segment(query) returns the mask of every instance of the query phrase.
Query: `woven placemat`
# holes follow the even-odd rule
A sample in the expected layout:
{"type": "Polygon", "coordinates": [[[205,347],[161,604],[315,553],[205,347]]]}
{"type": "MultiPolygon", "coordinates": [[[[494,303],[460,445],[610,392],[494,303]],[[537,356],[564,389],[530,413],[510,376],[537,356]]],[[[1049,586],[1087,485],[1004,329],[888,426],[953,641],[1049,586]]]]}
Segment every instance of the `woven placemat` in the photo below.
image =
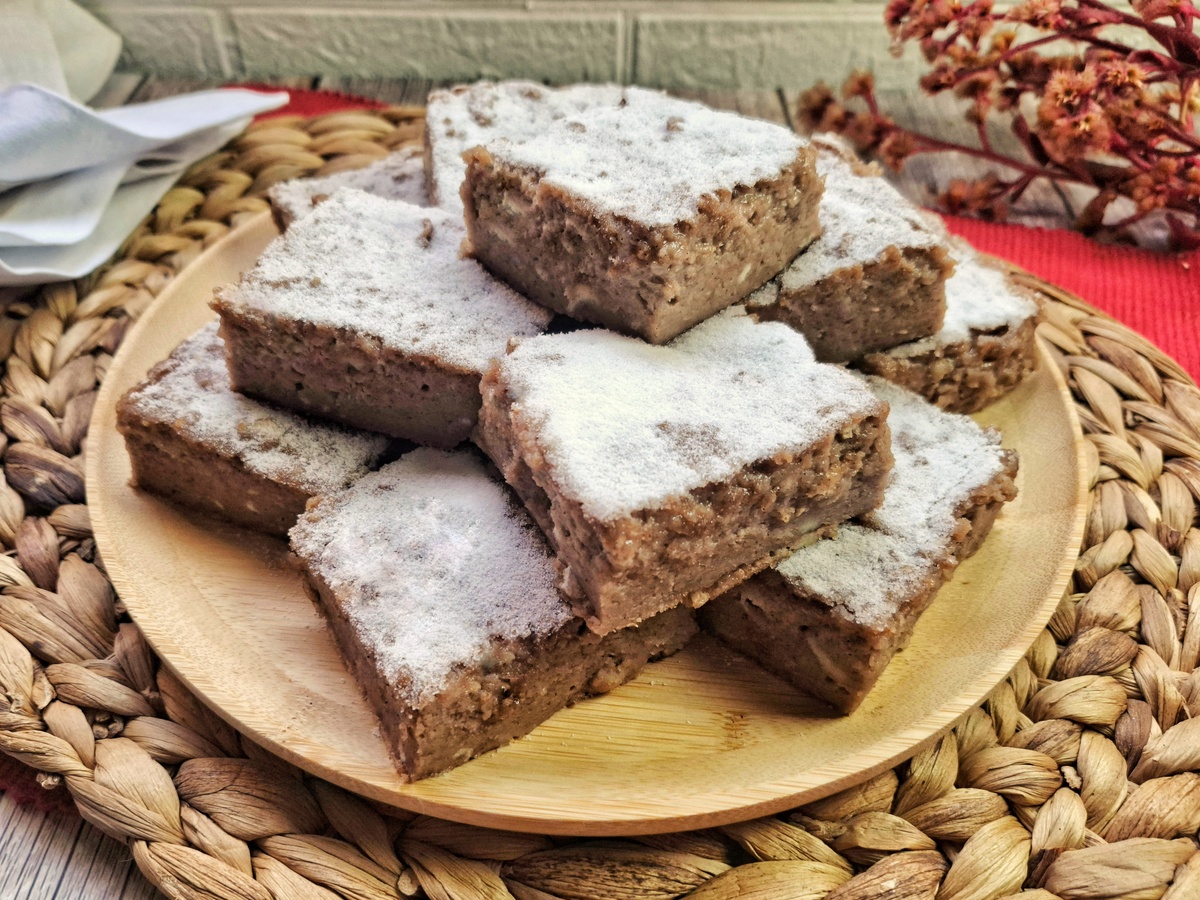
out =
{"type": "Polygon", "coordinates": [[[80,453],[97,387],[128,325],[178,271],[241,220],[267,207],[260,193],[278,180],[360,166],[421,135],[421,109],[394,108],[260,122],[225,150],[195,166],[123,248],[117,261],[81,283],[53,285],[10,304],[0,322],[2,378],[0,516],[0,749],[37,770],[44,787],[69,790],[84,818],[129,845],[142,872],[170,897],[267,898],[543,898],[922,898],[982,900],[1025,892],[1032,899],[1200,897],[1200,675],[1200,529],[1194,527],[1200,488],[1200,392],[1178,365],[1143,339],[1064,292],[1023,275],[1046,299],[1042,331],[1074,391],[1091,458],[1092,507],[1072,589],[1023,661],[989,698],[939,742],[896,769],[852,789],[785,814],[709,831],[606,841],[565,840],[493,831],[380,809],[270,757],[202,706],[154,659],[105,577],[90,531],[80,453]]]}

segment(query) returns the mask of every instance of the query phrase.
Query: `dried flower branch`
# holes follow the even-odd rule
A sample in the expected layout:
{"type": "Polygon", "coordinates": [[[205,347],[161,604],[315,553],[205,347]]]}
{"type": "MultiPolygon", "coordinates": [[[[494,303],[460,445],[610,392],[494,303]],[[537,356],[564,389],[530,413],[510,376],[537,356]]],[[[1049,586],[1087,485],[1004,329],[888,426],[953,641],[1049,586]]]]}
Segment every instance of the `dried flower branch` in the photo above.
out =
{"type": "Polygon", "coordinates": [[[1075,222],[1084,232],[1121,231],[1161,209],[1177,246],[1200,247],[1200,138],[1195,127],[1200,107],[1200,36],[1195,33],[1197,11],[1189,0],[1133,0],[1130,13],[1096,0],[1025,0],[1005,12],[994,12],[991,0],[890,0],[884,18],[897,47],[915,40],[932,68],[919,82],[930,95],[950,92],[970,103],[965,115],[977,130],[978,146],[947,141],[901,127],[879,107],[871,75],[857,72],[843,87],[843,103],[823,83],[806,92],[800,100],[800,117],[812,130],[841,132],[863,152],[876,154],[895,170],[914,154],[953,150],[1009,167],[1006,173],[951,184],[940,200],[950,210],[1001,219],[1037,178],[1092,187],[1096,193],[1075,222]],[[996,151],[986,129],[990,117],[1003,116],[1028,158],[1016,158],[996,151]],[[1132,200],[1132,211],[1106,226],[1105,214],[1119,196],[1132,200]]]}

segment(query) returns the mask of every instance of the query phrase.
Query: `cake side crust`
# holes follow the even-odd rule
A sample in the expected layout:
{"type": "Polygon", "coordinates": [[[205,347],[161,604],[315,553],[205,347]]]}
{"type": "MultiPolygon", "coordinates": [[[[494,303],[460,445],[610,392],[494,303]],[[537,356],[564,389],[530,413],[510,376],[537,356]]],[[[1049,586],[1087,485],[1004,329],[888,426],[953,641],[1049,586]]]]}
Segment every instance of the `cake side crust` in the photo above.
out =
{"type": "Polygon", "coordinates": [[[582,699],[607,692],[635,678],[649,662],[677,653],[697,631],[692,612],[684,609],[671,610],[634,628],[624,629],[602,638],[590,633],[582,621],[575,618],[551,635],[520,640],[495,641],[487,658],[475,665],[459,667],[442,690],[428,702],[416,706],[396,692],[370,647],[364,644],[345,614],[339,594],[316,571],[303,567],[350,670],[372,709],[378,714],[392,758],[405,780],[414,781],[442,773],[527,734],[559,710],[582,699]]]}
{"type": "Polygon", "coordinates": [[[971,556],[983,543],[1003,505],[1015,495],[1016,455],[1008,453],[1003,470],[960,505],[957,527],[949,543],[925,564],[919,584],[893,599],[895,610],[886,622],[867,624],[846,616],[826,598],[787,581],[774,570],[762,574],[706,605],[699,613],[704,629],[780,677],[844,714],[853,712],[872,689],[893,657],[907,646],[917,623],[940,589],[951,578],[960,561],[971,556]]]}
{"type": "Polygon", "coordinates": [[[225,340],[231,380],[235,390],[289,408],[357,427],[444,449],[454,447],[469,436],[479,410],[478,375],[417,355],[405,355],[366,336],[327,326],[307,323],[246,309],[218,298],[214,305],[221,317],[221,336],[225,340]]]}
{"type": "Polygon", "coordinates": [[[870,691],[893,656],[907,645],[918,619],[961,562],[979,549],[1003,505],[1016,496],[1017,453],[1000,447],[999,436],[964,417],[940,411],[913,394],[875,379],[871,389],[891,404],[896,465],[881,508],[840,529],[837,537],[799,552],[776,569],[765,572],[707,605],[700,613],[703,628],[796,686],[843,712],[853,711],[870,691]]]}
{"type": "Polygon", "coordinates": [[[472,254],[491,272],[543,306],[575,318],[593,322],[661,344],[752,293],[786,265],[820,234],[817,207],[822,188],[810,148],[802,148],[777,177],[702,198],[695,218],[663,226],[652,226],[611,214],[598,214],[584,201],[556,185],[544,183],[536,171],[502,161],[480,147],[466,153],[467,173],[462,190],[472,254]]]}
{"type": "Polygon", "coordinates": [[[1010,392],[1036,368],[1036,320],[1030,319],[1013,328],[1004,327],[998,333],[974,332],[969,339],[937,346],[917,355],[903,356],[880,352],[868,354],[855,364],[865,372],[881,377],[921,395],[939,407],[950,412],[969,414],[981,410],[1010,392]]]}
{"type": "Polygon", "coordinates": [[[561,588],[592,629],[603,634],[684,602],[696,606],[781,559],[806,542],[810,533],[871,510],[880,504],[892,462],[885,410],[861,416],[799,453],[754,461],[724,481],[707,485],[666,501],[660,506],[604,522],[588,515],[579,502],[561,493],[545,463],[536,438],[514,412],[494,366],[481,383],[484,401],[474,440],[488,453],[543,530],[556,553],[561,588]]]}
{"type": "Polygon", "coordinates": [[[120,398],[116,407],[118,431],[123,435],[131,459],[134,485],[186,506],[205,511],[263,531],[284,535],[302,511],[309,496],[344,488],[376,466],[388,450],[389,440],[382,435],[357,432],[313,421],[237,394],[231,387],[222,343],[215,321],[181,343],[139,383],[120,398]]]}
{"type": "Polygon", "coordinates": [[[277,478],[273,479],[249,471],[235,458],[188,439],[167,425],[146,419],[130,409],[128,404],[118,403],[117,428],[124,438],[132,468],[131,484],[179,505],[211,514],[260,531],[285,536],[305,507],[311,494],[298,485],[277,478]]]}
{"type": "Polygon", "coordinates": [[[763,292],[749,299],[746,305],[760,318],[782,321],[806,335],[819,361],[846,362],[868,353],[931,335],[941,329],[946,308],[944,283],[954,267],[946,252],[944,226],[904,198],[874,167],[864,165],[848,146],[824,136],[813,139],[817,172],[826,182],[819,213],[823,231],[819,238],[799,256],[763,292]]]}
{"type": "Polygon", "coordinates": [[[811,285],[795,288],[781,284],[774,302],[762,306],[748,305],[759,319],[781,321],[801,332],[809,341],[818,360],[825,362],[847,362],[874,351],[886,349],[936,332],[941,325],[945,310],[944,282],[952,265],[943,247],[901,249],[893,245],[874,261],[849,265],[811,285]]]}

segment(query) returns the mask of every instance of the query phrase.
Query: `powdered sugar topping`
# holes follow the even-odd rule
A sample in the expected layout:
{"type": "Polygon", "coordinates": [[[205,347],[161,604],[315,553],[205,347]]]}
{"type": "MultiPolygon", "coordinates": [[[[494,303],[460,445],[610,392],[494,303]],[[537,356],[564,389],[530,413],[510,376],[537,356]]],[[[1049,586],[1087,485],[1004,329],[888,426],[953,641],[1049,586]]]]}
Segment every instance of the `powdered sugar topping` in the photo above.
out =
{"type": "Polygon", "coordinates": [[[537,136],[551,123],[597,104],[617,104],[625,89],[614,85],[577,85],[554,89],[533,82],[509,81],[500,83],[486,82],[430,92],[426,114],[426,139],[430,149],[431,179],[436,205],[460,215],[464,209],[459,190],[466,174],[462,152],[501,137],[518,142],[537,136]]]}
{"type": "Polygon", "coordinates": [[[581,503],[586,514],[601,521],[611,521],[730,477],[747,465],[779,453],[802,451],[824,436],[882,408],[859,379],[835,367],[815,363],[805,339],[782,323],[756,323],[735,307],[705,322],[663,347],[600,330],[545,336],[521,342],[510,355],[499,360],[499,377],[512,402],[512,416],[533,435],[561,493],[581,503]]]}
{"type": "Polygon", "coordinates": [[[1038,305],[1017,287],[1003,270],[987,262],[965,242],[954,243],[953,252],[957,260],[955,270],[946,283],[946,312],[942,329],[935,335],[890,349],[886,352],[897,357],[908,357],[926,353],[937,348],[971,339],[973,333],[993,331],[1005,328],[1015,328],[1038,315],[1038,305]]]}
{"type": "Polygon", "coordinates": [[[373,652],[377,666],[410,703],[432,700],[456,668],[485,662],[493,642],[546,635],[570,622],[572,615],[554,587],[555,575],[550,552],[540,532],[506,486],[470,451],[444,452],[421,448],[359,481],[346,492],[324,498],[316,508],[303,515],[291,534],[292,550],[344,597],[344,610],[363,644],[373,652]]]}
{"type": "Polygon", "coordinates": [[[780,279],[785,291],[802,290],[844,268],[871,263],[881,258],[889,247],[922,249],[934,247],[943,242],[937,229],[931,227],[926,214],[907,200],[881,176],[858,173],[845,157],[818,144],[817,170],[825,179],[825,191],[820,202],[819,216],[823,234],[785,270],[780,279]]]}
{"type": "Polygon", "coordinates": [[[779,176],[782,170],[795,162],[807,142],[784,127],[638,88],[626,88],[618,101],[600,102],[548,124],[528,139],[498,138],[485,144],[488,153],[501,162],[539,172],[541,183],[558,187],[586,203],[596,214],[610,214],[649,226],[666,226],[696,218],[703,197],[779,176]]]}
{"type": "Polygon", "coordinates": [[[237,394],[230,387],[223,346],[215,321],[178,347],[152,374],[152,378],[130,392],[129,400],[135,412],[146,419],[172,425],[184,438],[240,461],[250,471],[271,480],[293,483],[313,494],[339,490],[367,472],[380,459],[388,444],[387,437],[314,422],[237,394]]]}
{"type": "Polygon", "coordinates": [[[890,404],[889,418],[895,463],[882,506],[870,516],[870,524],[848,524],[840,527],[837,536],[802,549],[778,566],[778,572],[799,588],[823,597],[837,614],[870,627],[884,627],[905,601],[948,560],[956,524],[955,511],[964,500],[994,479],[1005,467],[997,433],[983,429],[967,417],[942,411],[915,394],[877,378],[869,378],[871,392],[890,404]]]}
{"type": "Polygon", "coordinates": [[[419,148],[405,147],[363,168],[340,172],[322,177],[293,179],[274,185],[268,192],[269,200],[284,213],[288,221],[294,221],[305,216],[319,203],[340,188],[355,188],[377,196],[398,200],[424,207],[428,205],[423,157],[419,148]]]}
{"type": "Polygon", "coordinates": [[[538,334],[553,316],[492,277],[476,261],[459,256],[466,229],[461,222],[441,209],[427,209],[342,188],[268,247],[253,270],[237,285],[220,291],[220,302],[271,316],[349,331],[365,341],[378,341],[393,350],[434,360],[444,365],[482,374],[491,358],[503,353],[510,337],[538,334]]]}

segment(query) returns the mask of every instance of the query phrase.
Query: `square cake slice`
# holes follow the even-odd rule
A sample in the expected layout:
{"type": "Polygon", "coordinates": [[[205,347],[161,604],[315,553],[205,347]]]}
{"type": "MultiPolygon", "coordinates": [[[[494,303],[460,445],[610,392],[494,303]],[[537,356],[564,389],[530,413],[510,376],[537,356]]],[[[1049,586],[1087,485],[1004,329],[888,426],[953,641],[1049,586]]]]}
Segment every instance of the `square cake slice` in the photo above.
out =
{"type": "Polygon", "coordinates": [[[819,234],[817,207],[822,188],[809,144],[784,127],[635,88],[625,88],[618,101],[599,103],[547,123],[536,136],[518,140],[499,137],[467,152],[463,200],[473,253],[488,269],[537,302],[555,311],[661,344],[753,292],[782,269],[819,234]]]}
{"type": "Polygon", "coordinates": [[[527,81],[480,82],[435,90],[428,95],[425,123],[425,165],[428,195],[432,204],[462,215],[463,211],[461,189],[466,169],[463,152],[500,137],[518,141],[538,136],[548,124],[598,104],[618,104],[624,89],[619,86],[584,84],[555,88],[527,81]]]}
{"type": "Polygon", "coordinates": [[[906,646],[918,619],[961,561],[979,549],[1003,504],[1016,496],[1017,453],[1001,448],[999,435],[962,416],[942,412],[913,393],[874,378],[870,388],[889,405],[895,466],[881,507],[858,522],[840,527],[837,536],[800,550],[776,568],[760,574],[706,605],[700,614],[703,628],[787,681],[847,714],[857,708],[895,654],[906,646]]]}
{"type": "Polygon", "coordinates": [[[786,322],[807,337],[819,361],[848,362],[869,353],[934,334],[941,326],[946,307],[945,281],[953,265],[947,254],[941,225],[904,198],[877,170],[858,161],[851,150],[829,138],[813,140],[817,155],[817,170],[826,182],[820,205],[821,235],[774,280],[750,298],[746,305],[759,318],[786,322]]]}
{"type": "Polygon", "coordinates": [[[1037,365],[1035,334],[1040,309],[1031,292],[1024,290],[999,266],[977,253],[963,241],[956,241],[951,250],[959,261],[946,286],[947,310],[944,325],[935,335],[881,352],[868,354],[858,364],[860,368],[914,391],[945,410],[969,414],[982,409],[1014,389],[1037,365]]]}
{"type": "Polygon", "coordinates": [[[801,335],[778,323],[758,324],[735,309],[713,318],[664,348],[599,329],[527,339],[494,363],[482,382],[484,405],[474,439],[496,463],[550,539],[562,572],[560,585],[595,632],[605,634],[685,602],[697,606],[781,558],[821,530],[878,506],[891,462],[885,405],[871,394],[856,375],[815,362],[801,335]]]}
{"type": "Polygon", "coordinates": [[[126,440],[136,486],[170,500],[265,532],[286,535],[312,496],[343,489],[377,465],[388,449],[389,438],[315,422],[237,394],[231,389],[221,340],[214,322],[183,343],[117,403],[117,427],[126,440]]]}
{"type": "Polygon", "coordinates": [[[635,677],[647,662],[679,650],[696,631],[692,611],[680,608],[602,638],[590,633],[557,593],[550,551],[539,531],[505,485],[476,452],[418,449],[341,492],[315,500],[291,533],[293,551],[327,615],[346,661],[379,717],[399,771],[411,781],[444,771],[525,734],[570,702],[612,689],[635,677]]]}
{"type": "Polygon", "coordinates": [[[402,201],[423,207],[428,206],[423,155],[420,149],[415,147],[404,147],[365,167],[343,171],[319,177],[291,179],[272,186],[267,193],[277,225],[284,231],[294,221],[305,216],[339,188],[355,188],[377,196],[402,201]]]}
{"type": "Polygon", "coordinates": [[[541,333],[553,315],[490,276],[477,262],[459,256],[465,229],[450,213],[377,197],[352,189],[341,189],[272,243],[240,283],[218,290],[215,302],[235,390],[290,408],[423,444],[449,449],[469,437],[480,406],[479,379],[493,357],[503,354],[510,338],[541,333]]]}

